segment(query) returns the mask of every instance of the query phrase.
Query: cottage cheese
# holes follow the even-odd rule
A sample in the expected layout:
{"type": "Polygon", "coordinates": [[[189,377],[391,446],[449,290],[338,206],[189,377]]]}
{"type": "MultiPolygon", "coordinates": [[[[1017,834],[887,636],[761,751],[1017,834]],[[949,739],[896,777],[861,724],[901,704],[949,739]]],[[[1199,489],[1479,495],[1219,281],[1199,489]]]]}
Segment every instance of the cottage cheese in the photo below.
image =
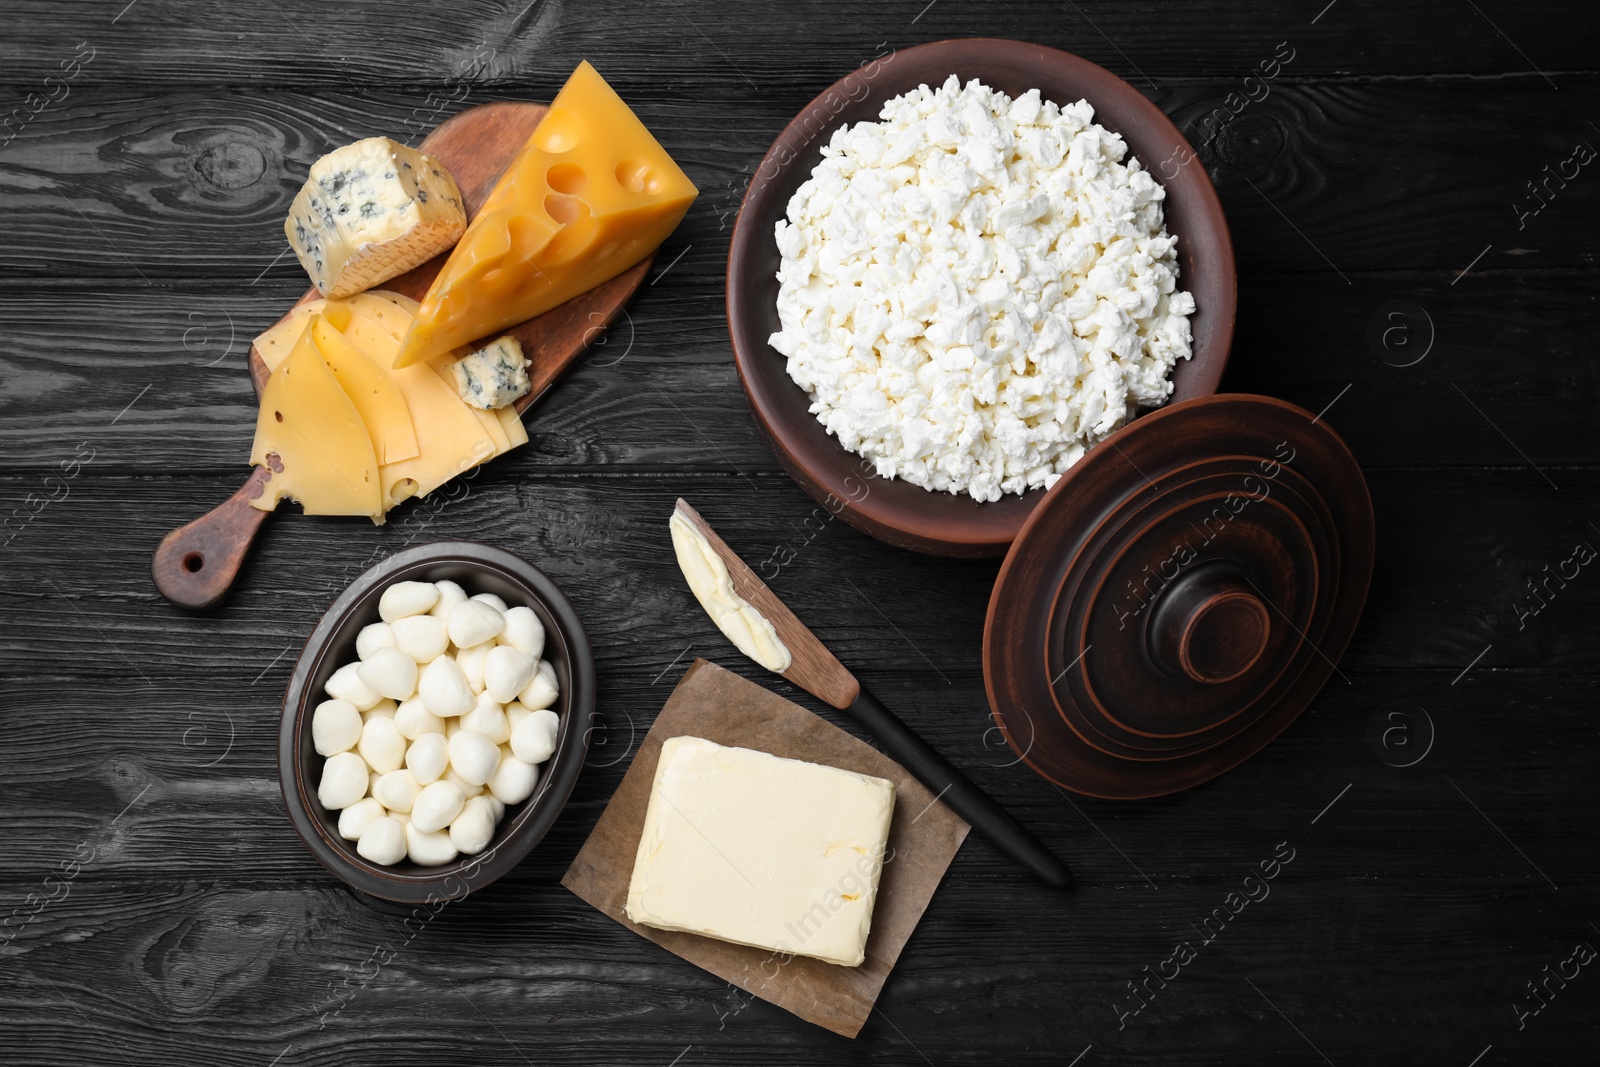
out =
{"type": "Polygon", "coordinates": [[[1034,89],[1016,99],[952,75],[938,90],[923,86],[886,102],[878,120],[839,128],[777,226],[780,330],[769,341],[787,360],[787,372],[812,397],[811,411],[846,448],[872,460],[879,474],[985,501],[1053,483],[1092,446],[1122,425],[1140,407],[1160,406],[1171,393],[1174,362],[1190,357],[1192,296],[1177,290],[1176,240],[1163,228],[1163,190],[1115,134],[1098,125],[1086,100],[1059,108],[1034,89]]]}

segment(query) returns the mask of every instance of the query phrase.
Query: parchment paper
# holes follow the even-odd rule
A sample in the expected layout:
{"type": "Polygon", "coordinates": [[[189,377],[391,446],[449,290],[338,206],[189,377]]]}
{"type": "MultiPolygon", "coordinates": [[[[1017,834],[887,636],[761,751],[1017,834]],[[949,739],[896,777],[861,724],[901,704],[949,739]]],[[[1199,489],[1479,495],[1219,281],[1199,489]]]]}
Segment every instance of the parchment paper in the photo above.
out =
{"type": "Polygon", "coordinates": [[[848,1038],[861,1030],[886,979],[970,827],[890,758],[806,709],[705,660],[696,660],[676,687],[643,742],[621,784],[562,881],[565,887],[627,928],[754,995],[848,1038]],[[684,735],[698,736],[723,745],[739,746],[883,777],[895,783],[896,798],[888,845],[863,965],[851,969],[809,958],[776,956],[768,950],[735,945],[692,934],[651,929],[629,922],[623,911],[661,745],[667,738],[684,735]]]}

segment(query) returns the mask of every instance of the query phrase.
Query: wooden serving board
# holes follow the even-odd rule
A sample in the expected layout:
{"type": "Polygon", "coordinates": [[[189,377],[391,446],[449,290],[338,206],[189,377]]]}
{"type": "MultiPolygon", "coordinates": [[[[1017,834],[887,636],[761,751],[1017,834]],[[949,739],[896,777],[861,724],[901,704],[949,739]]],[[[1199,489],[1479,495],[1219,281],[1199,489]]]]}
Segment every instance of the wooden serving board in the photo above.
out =
{"type": "MultiPolygon", "coordinates": [[[[268,513],[253,506],[275,471],[255,466],[246,484],[218,507],[168,534],[157,548],[151,567],[157,589],[174,604],[197,610],[213,607],[225,597],[268,513]]],[[[522,102],[498,102],[473,107],[454,116],[432,131],[418,147],[441,161],[457,181],[470,220],[548,110],[547,105],[522,102]]],[[[619,276],[539,316],[505,331],[518,339],[530,361],[531,390],[514,404],[519,413],[525,412],[612,323],[649,273],[654,254],[619,276]]],[[[378,287],[421,300],[447,260],[448,252],[378,287]]],[[[253,344],[248,357],[252,382],[259,396],[271,372],[253,344]]],[[[285,313],[284,319],[297,307],[322,296],[313,286],[285,313]]]]}

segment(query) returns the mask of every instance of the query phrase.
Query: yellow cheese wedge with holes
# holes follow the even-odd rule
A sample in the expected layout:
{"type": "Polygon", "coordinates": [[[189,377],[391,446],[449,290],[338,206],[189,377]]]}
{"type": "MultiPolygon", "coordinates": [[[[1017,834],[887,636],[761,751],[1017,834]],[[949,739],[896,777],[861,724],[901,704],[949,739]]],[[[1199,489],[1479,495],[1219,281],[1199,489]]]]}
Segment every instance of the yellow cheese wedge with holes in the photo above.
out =
{"type": "Polygon", "coordinates": [[[421,363],[536,316],[620,274],[652,253],[679,223],[699,191],[635,115],[587,61],[582,63],[568,80],[525,145],[487,198],[424,298],[404,342],[397,367],[421,363]]]}
{"type": "Polygon", "coordinates": [[[259,510],[272,511],[284,496],[299,501],[308,514],[335,515],[365,515],[382,524],[385,508],[381,492],[380,472],[372,441],[361,416],[305,329],[263,389],[250,462],[274,471],[261,496],[249,502],[259,510]]]}
{"type": "Polygon", "coordinates": [[[309,327],[313,341],[363,420],[380,465],[411,458],[420,453],[407,403],[392,375],[340,332],[326,316],[313,315],[309,327]]]}

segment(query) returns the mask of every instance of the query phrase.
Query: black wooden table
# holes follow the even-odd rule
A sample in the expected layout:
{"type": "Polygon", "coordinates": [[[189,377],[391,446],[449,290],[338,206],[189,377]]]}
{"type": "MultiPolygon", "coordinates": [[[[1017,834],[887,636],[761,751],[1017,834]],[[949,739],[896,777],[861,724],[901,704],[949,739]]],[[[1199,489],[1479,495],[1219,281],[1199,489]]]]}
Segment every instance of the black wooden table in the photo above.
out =
{"type": "Polygon", "coordinates": [[[0,1061],[57,1064],[629,1063],[1176,1064],[1594,1063],[1600,1030],[1600,812],[1596,790],[1600,596],[1595,300],[1600,123],[1594,6],[1485,0],[1082,4],[907,0],[833,8],[775,0],[265,3],[10,0],[0,35],[0,517],[0,693],[0,1061]],[[756,435],[732,367],[721,302],[726,244],[747,179],[782,124],[830,80],[885,49],[967,34],[1022,37],[1082,54],[1133,81],[1187,132],[1217,185],[1233,229],[1241,273],[1240,326],[1224,388],[1278,395],[1324,415],[1361,458],[1378,511],[1378,569],[1363,625],[1327,692],[1268,750],[1215,783],[1163,800],[1115,804],[1066,795],[1020,766],[990,725],[980,671],[981,620],[997,565],[923,559],[823,522],[756,435]],[[530,445],[480,472],[449,507],[402,513],[387,527],[285,514],[272,521],[228,605],[206,616],[174,610],[151,587],[148,559],[162,534],[227,497],[244,475],[255,411],[243,359],[249,340],[306,287],[280,223],[313,158],[362,135],[416,136],[463,106],[496,99],[548,100],[581,58],[594,61],[704,191],[620,325],[533,412],[530,445]],[[673,682],[700,655],[773,685],[695,611],[666,550],[665,518],[683,494],[751,557],[793,550],[774,587],[886,700],[1072,861],[1082,883],[1070,896],[1047,892],[975,838],[958,856],[859,1040],[835,1038],[630,935],[557,884],[673,682]],[[419,925],[406,909],[358,898],[313,862],[280,810],[274,739],[287,671],[323,608],[374,553],[462,537],[518,551],[562,582],[587,621],[599,658],[603,728],[564,819],[512,876],[419,925]],[[1172,976],[1171,955],[1263,860],[1289,856],[1278,877],[1172,976]]]}

